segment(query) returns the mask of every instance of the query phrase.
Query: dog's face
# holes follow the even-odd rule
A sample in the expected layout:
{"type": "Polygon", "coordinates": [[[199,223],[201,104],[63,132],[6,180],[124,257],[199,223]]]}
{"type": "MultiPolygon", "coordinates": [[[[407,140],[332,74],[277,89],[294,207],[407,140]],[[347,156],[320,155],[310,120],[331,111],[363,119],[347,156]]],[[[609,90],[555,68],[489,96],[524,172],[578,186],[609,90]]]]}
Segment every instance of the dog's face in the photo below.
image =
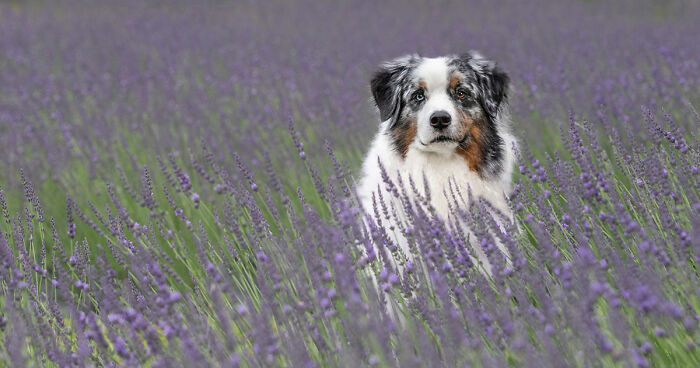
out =
{"type": "Polygon", "coordinates": [[[493,145],[500,142],[495,121],[501,107],[505,101],[509,77],[492,63],[474,52],[462,55],[433,58],[425,58],[417,56],[408,56],[396,59],[385,64],[375,74],[371,82],[372,93],[379,110],[382,121],[388,121],[388,131],[399,154],[404,158],[411,147],[427,152],[442,153],[456,152],[464,157],[474,171],[481,171],[482,164],[488,159],[486,145],[493,145]]]}

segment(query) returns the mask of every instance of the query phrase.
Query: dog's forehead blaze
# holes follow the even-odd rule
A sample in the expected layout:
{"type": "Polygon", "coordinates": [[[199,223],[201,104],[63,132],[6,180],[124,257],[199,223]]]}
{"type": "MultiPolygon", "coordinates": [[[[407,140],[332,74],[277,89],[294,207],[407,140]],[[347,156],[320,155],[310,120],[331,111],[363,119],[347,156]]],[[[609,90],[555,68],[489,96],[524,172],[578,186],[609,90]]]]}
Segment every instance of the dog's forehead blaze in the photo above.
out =
{"type": "Polygon", "coordinates": [[[414,72],[414,77],[420,87],[426,90],[437,90],[446,88],[449,82],[449,67],[446,58],[442,57],[436,58],[425,58],[416,68],[414,72]]]}

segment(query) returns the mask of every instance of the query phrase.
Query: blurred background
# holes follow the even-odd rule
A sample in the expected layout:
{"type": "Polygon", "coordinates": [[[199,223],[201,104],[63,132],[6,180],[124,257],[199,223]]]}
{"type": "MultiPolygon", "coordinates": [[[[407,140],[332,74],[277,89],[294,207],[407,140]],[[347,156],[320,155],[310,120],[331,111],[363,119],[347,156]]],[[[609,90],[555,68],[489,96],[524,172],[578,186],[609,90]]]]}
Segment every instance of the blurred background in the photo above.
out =
{"type": "Polygon", "coordinates": [[[680,126],[698,126],[687,104],[698,105],[700,8],[695,1],[606,1],[437,1],[349,1],[327,2],[299,1],[182,2],[174,1],[88,1],[12,2],[0,4],[0,183],[16,187],[20,166],[36,180],[50,180],[64,190],[74,190],[72,176],[85,174],[93,178],[113,175],[115,167],[153,163],[156,154],[197,152],[202,142],[210,147],[218,159],[231,164],[234,150],[255,169],[268,151],[274,165],[287,173],[291,184],[298,164],[287,128],[290,118],[304,139],[310,159],[315,161],[327,141],[349,168],[356,170],[378,123],[367,84],[374,69],[381,61],[409,53],[433,56],[475,49],[502,65],[511,74],[514,132],[537,154],[559,148],[559,125],[568,121],[570,115],[587,119],[605,134],[614,129],[631,144],[648,133],[641,125],[644,107],[673,114],[680,126]]]}

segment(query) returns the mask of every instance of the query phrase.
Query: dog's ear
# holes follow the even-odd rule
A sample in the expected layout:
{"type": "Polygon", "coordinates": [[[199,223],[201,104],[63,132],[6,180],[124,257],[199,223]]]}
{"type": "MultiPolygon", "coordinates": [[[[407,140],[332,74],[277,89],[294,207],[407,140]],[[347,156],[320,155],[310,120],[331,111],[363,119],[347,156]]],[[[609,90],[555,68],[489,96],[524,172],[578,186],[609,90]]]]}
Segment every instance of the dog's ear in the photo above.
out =
{"type": "Polygon", "coordinates": [[[481,102],[484,109],[492,118],[496,116],[500,108],[507,100],[510,78],[496,63],[485,58],[475,51],[471,51],[461,57],[466,60],[471,68],[475,71],[480,89],[481,102]]]}
{"type": "Polygon", "coordinates": [[[400,115],[402,107],[402,97],[403,87],[415,58],[412,56],[405,56],[383,64],[374,74],[370,84],[373,97],[376,104],[379,110],[381,121],[391,120],[390,125],[394,125],[398,119],[400,115]]]}

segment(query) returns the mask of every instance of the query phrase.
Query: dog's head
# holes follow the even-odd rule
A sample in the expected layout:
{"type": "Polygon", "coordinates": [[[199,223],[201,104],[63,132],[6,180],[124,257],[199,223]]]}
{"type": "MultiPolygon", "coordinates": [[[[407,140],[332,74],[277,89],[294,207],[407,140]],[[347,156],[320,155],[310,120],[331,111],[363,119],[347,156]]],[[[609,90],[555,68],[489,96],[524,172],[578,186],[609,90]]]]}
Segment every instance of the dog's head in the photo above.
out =
{"type": "Polygon", "coordinates": [[[509,80],[508,75],[494,64],[474,51],[463,55],[432,58],[426,58],[415,55],[401,57],[386,63],[375,73],[371,81],[371,90],[382,120],[387,124],[387,131],[393,139],[394,147],[401,156],[405,157],[411,147],[427,152],[442,153],[455,152],[463,156],[473,170],[480,173],[486,161],[494,158],[494,150],[499,151],[501,141],[498,135],[497,119],[506,102],[509,80]]]}

